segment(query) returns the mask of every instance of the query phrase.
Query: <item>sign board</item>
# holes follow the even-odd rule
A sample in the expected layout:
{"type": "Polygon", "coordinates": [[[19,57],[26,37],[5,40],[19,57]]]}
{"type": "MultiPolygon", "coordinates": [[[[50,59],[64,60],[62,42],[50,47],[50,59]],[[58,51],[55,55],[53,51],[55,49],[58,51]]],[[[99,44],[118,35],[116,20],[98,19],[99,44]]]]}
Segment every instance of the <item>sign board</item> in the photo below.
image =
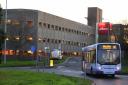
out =
{"type": "Polygon", "coordinates": [[[51,57],[57,59],[62,59],[62,51],[57,49],[54,49],[51,53],[51,57]]]}
{"type": "Polygon", "coordinates": [[[108,34],[109,30],[113,29],[112,28],[112,24],[108,22],[101,22],[97,24],[98,30],[98,34],[99,34],[103,35],[108,34]]]}
{"type": "Polygon", "coordinates": [[[36,47],[35,46],[31,46],[31,51],[34,53],[36,51],[36,47]]]}

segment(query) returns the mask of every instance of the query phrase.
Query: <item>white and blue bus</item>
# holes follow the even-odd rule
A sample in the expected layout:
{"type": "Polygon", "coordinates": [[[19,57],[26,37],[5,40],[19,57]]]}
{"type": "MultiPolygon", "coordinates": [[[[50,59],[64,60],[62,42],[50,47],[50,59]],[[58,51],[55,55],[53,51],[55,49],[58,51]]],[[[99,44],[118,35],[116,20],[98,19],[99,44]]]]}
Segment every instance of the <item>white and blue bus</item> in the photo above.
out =
{"type": "Polygon", "coordinates": [[[99,43],[85,47],[82,48],[82,63],[83,61],[82,69],[85,73],[86,71],[86,74],[96,74],[111,75],[112,77],[116,76],[114,75],[118,73],[121,71],[121,49],[120,44],[116,43],[99,43]]]}

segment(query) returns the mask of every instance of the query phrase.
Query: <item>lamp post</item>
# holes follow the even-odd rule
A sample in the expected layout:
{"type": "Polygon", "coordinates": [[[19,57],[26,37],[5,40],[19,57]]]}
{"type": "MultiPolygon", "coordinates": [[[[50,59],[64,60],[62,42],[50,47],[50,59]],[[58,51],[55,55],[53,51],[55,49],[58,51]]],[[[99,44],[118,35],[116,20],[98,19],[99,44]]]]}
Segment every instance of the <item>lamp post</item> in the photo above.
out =
{"type": "MultiPolygon", "coordinates": [[[[7,0],[6,0],[6,4],[5,13],[5,28],[4,31],[6,35],[7,33],[7,0]]],[[[7,41],[6,43],[6,38],[5,38],[4,51],[4,64],[6,64],[6,45],[7,41]]]]}

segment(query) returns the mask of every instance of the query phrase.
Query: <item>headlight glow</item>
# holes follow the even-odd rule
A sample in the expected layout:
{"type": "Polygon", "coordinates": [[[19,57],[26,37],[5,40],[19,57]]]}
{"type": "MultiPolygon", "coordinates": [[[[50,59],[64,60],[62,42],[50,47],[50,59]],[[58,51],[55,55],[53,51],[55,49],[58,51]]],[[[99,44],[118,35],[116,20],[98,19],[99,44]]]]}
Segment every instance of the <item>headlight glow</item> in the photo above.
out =
{"type": "Polygon", "coordinates": [[[118,70],[120,70],[120,67],[118,66],[115,68],[118,70]]]}
{"type": "Polygon", "coordinates": [[[98,69],[101,70],[101,66],[98,66],[98,69]]]}

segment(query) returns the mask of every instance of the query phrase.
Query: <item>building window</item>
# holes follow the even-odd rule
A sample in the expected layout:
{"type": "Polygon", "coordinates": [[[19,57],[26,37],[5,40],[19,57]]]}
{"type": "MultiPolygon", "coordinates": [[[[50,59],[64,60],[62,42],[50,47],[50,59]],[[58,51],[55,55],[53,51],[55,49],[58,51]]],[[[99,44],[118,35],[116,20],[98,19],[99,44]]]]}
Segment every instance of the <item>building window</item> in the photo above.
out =
{"type": "Polygon", "coordinates": [[[61,43],[61,40],[58,40],[58,43],[61,43]]]}
{"type": "Polygon", "coordinates": [[[30,29],[33,25],[33,21],[27,21],[27,25],[30,29]]]}
{"type": "Polygon", "coordinates": [[[64,27],[62,27],[62,31],[64,31],[64,27]]]}
{"type": "Polygon", "coordinates": [[[48,28],[50,28],[50,24],[48,24],[48,28]]]}
{"type": "Polygon", "coordinates": [[[54,39],[51,39],[51,43],[54,43],[54,39]]]}
{"type": "Polygon", "coordinates": [[[6,38],[7,42],[9,39],[7,36],[6,38]]]}
{"type": "Polygon", "coordinates": [[[73,33],[73,29],[71,29],[72,34],[73,33]]]}
{"type": "Polygon", "coordinates": [[[59,27],[59,31],[61,31],[61,27],[59,27]]]}
{"type": "Polygon", "coordinates": [[[76,34],[76,30],[74,30],[75,35],[76,34]]]}
{"type": "Polygon", "coordinates": [[[8,19],[7,22],[7,24],[11,24],[12,22],[12,20],[8,19]]]}
{"type": "Polygon", "coordinates": [[[50,39],[47,39],[48,44],[50,41],[50,39]]]}
{"type": "Polygon", "coordinates": [[[55,40],[56,45],[57,44],[57,40],[55,40]]]}
{"type": "Polygon", "coordinates": [[[46,23],[43,23],[43,26],[46,27],[46,23]]]}
{"type": "Polygon", "coordinates": [[[54,29],[54,25],[50,25],[52,26],[50,27],[54,29]]]}
{"type": "Polygon", "coordinates": [[[55,30],[58,30],[58,26],[55,26],[55,30]]]}
{"type": "Polygon", "coordinates": [[[44,44],[46,41],[46,39],[43,39],[44,44]]]}
{"type": "Polygon", "coordinates": [[[41,42],[43,40],[40,38],[38,38],[38,41],[41,42]]]}
{"type": "Polygon", "coordinates": [[[42,27],[42,22],[39,22],[39,26],[42,27]]]}
{"type": "Polygon", "coordinates": [[[68,33],[69,32],[72,30],[68,29],[68,33]]]}
{"type": "Polygon", "coordinates": [[[13,20],[9,21],[11,20],[7,21],[13,25],[18,26],[20,25],[20,22],[17,20],[13,20]]]}
{"type": "Polygon", "coordinates": [[[77,29],[76,33],[78,34],[79,32],[77,29]]]}
{"type": "Polygon", "coordinates": [[[21,38],[19,36],[15,36],[15,40],[19,41],[18,40],[21,38]]]}
{"type": "Polygon", "coordinates": [[[33,39],[32,36],[27,36],[27,40],[30,41],[34,40],[33,39]]]}
{"type": "Polygon", "coordinates": [[[68,30],[66,27],[65,29],[66,33],[68,30]]]}
{"type": "Polygon", "coordinates": [[[67,44],[70,45],[70,41],[67,41],[67,44]]]}

